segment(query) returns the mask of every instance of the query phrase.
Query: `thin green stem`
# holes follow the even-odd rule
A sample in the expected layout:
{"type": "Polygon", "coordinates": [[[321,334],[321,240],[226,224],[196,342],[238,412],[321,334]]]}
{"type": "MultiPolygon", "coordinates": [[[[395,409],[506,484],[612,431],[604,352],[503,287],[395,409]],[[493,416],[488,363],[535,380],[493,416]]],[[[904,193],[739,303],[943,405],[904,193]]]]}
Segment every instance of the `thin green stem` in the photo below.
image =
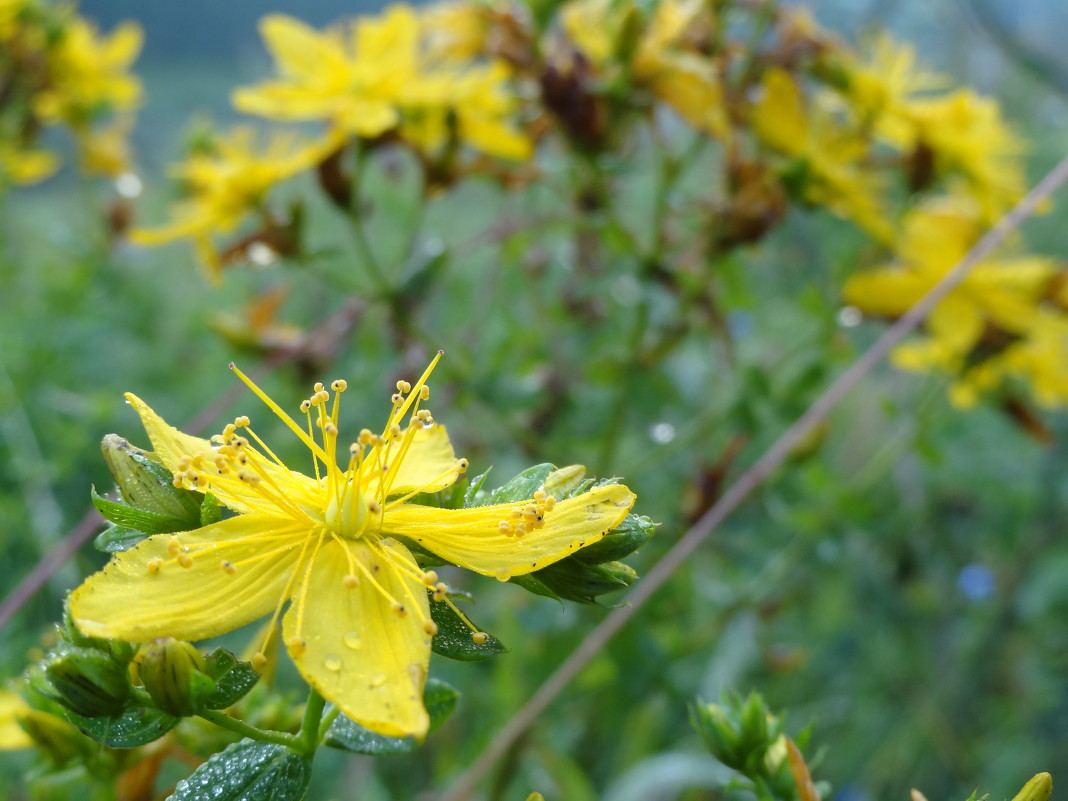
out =
{"type": "Polygon", "coordinates": [[[320,740],[320,731],[323,721],[323,713],[325,706],[325,699],[314,689],[310,689],[300,731],[297,737],[299,744],[298,749],[310,760],[314,755],[320,740]]]}
{"type": "Polygon", "coordinates": [[[357,151],[355,173],[353,180],[354,187],[354,197],[347,216],[359,256],[369,274],[385,297],[392,297],[394,290],[384,273],[368,237],[365,225],[360,194],[364,181],[365,166],[367,161],[366,151],[361,148],[357,151]]]}
{"type": "Polygon", "coordinates": [[[221,711],[213,710],[204,710],[199,712],[198,716],[216,725],[234,732],[244,737],[258,741],[278,744],[297,750],[302,750],[303,742],[299,736],[291,733],[260,729],[239,719],[232,717],[221,711]]]}

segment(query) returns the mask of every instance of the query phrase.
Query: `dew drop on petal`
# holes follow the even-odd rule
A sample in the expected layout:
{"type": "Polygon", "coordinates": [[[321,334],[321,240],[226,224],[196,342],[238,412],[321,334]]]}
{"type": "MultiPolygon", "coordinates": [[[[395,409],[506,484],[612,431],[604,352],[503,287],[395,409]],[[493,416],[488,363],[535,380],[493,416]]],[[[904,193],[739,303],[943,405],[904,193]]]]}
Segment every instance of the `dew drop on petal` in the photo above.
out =
{"type": "Polygon", "coordinates": [[[343,641],[346,646],[354,650],[361,648],[361,639],[355,631],[347,631],[343,636],[343,641]]]}
{"type": "Polygon", "coordinates": [[[371,686],[374,688],[378,688],[384,685],[387,679],[386,675],[382,673],[379,673],[374,675],[371,679],[371,686]]]}
{"type": "Polygon", "coordinates": [[[342,667],[342,660],[337,656],[332,654],[325,657],[324,662],[324,667],[328,670],[335,672],[340,671],[342,667]]]}

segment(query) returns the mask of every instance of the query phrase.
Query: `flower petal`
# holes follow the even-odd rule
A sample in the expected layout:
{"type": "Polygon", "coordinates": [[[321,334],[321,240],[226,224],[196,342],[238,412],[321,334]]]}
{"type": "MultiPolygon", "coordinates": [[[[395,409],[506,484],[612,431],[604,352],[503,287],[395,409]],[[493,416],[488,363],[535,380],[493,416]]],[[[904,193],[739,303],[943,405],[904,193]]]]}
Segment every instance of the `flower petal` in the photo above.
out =
{"type": "Polygon", "coordinates": [[[89,636],[136,641],[168,636],[193,641],[222,634],[269,614],[278,604],[297,559],[300,531],[294,529],[291,519],[249,513],[189,532],[156,535],[113,557],[103,570],[91,576],[69,596],[72,617],[79,630],[89,636]],[[173,539],[183,548],[178,555],[192,557],[191,566],[183,568],[169,550],[173,539]],[[226,561],[235,568],[232,574],[223,569],[226,561]]]}
{"type": "Polygon", "coordinates": [[[387,495],[394,496],[416,491],[435,492],[451,485],[458,478],[455,470],[457,458],[447,434],[445,426],[438,424],[415,432],[410,446],[391,483],[387,495]]]}
{"type": "Polygon", "coordinates": [[[421,700],[430,657],[430,637],[421,626],[429,617],[426,588],[416,577],[421,572],[406,547],[390,539],[371,545],[365,541],[355,542],[334,540],[323,545],[283,621],[286,642],[295,637],[303,639],[307,649],[293,659],[305,680],[328,700],[336,704],[345,715],[369,729],[388,736],[425,736],[430,720],[421,700]],[[343,584],[346,575],[358,576],[359,584],[350,588],[343,584]],[[393,608],[394,600],[406,608],[402,617],[393,608]],[[400,572],[400,561],[410,566],[410,573],[400,572]]]}
{"type": "Polygon", "coordinates": [[[598,540],[622,522],[632,506],[636,496],[625,485],[613,484],[594,488],[583,494],[557,503],[552,511],[545,514],[543,527],[518,537],[506,536],[499,526],[517,505],[509,504],[458,510],[438,509],[410,504],[403,505],[386,513],[383,523],[383,533],[406,537],[453,564],[504,580],[545,567],[598,540]]]}
{"type": "Polygon", "coordinates": [[[180,457],[212,450],[212,445],[208,440],[188,435],[169,425],[142,400],[132,393],[126,393],[126,399],[139,415],[152,444],[155,454],[169,471],[176,472],[180,457]]]}

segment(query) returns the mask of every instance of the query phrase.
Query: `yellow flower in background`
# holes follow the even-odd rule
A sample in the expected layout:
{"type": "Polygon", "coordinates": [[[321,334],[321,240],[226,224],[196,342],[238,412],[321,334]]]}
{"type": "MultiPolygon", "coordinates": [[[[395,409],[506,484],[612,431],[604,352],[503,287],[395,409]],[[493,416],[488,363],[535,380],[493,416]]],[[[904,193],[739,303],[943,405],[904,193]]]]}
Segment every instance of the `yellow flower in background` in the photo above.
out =
{"type": "Polygon", "coordinates": [[[415,9],[405,5],[393,5],[377,17],[363,17],[347,26],[318,31],[291,17],[275,13],[264,18],[259,26],[280,78],[233,92],[234,107],[243,112],[280,120],[321,120],[328,123],[336,135],[374,138],[396,130],[422,148],[435,149],[445,144],[453,118],[460,138],[485,153],[511,159],[527,159],[532,151],[532,143],[513,126],[516,99],[507,89],[508,72],[502,63],[461,65],[432,57],[423,21],[415,9]]]}
{"type": "Polygon", "coordinates": [[[16,750],[33,747],[33,741],[18,722],[30,709],[20,695],[9,690],[0,690],[0,750],[16,750]]]}
{"type": "MultiPolygon", "coordinates": [[[[979,264],[932,311],[925,323],[927,338],[899,346],[892,355],[892,362],[904,369],[919,371],[939,369],[954,373],[961,371],[966,361],[987,338],[1009,339],[1022,336],[1034,325],[1039,306],[1057,270],[1053,260],[1037,256],[991,259],[979,264]]],[[[973,200],[959,196],[944,198],[906,215],[897,248],[898,261],[890,266],[853,275],[846,282],[843,292],[846,302],[872,315],[896,318],[913,306],[963,257],[985,230],[981,211],[973,200]]],[[[981,373],[972,377],[981,381],[981,373]]]]}
{"type": "Polygon", "coordinates": [[[903,106],[901,121],[883,127],[891,142],[899,147],[910,149],[921,147],[929,149],[934,158],[936,172],[941,176],[961,178],[968,191],[980,202],[987,220],[992,221],[1024,195],[1026,185],[1021,158],[1024,152],[1024,143],[1002,119],[1000,108],[993,99],[983,97],[968,89],[961,89],[943,96],[913,100],[903,106]]]}
{"type": "Polygon", "coordinates": [[[715,23],[707,4],[696,0],[660,0],[638,34],[633,29],[641,14],[634,2],[616,3],[609,0],[579,0],[566,4],[561,13],[562,24],[572,42],[596,65],[603,68],[624,57],[632,80],[668,105],[694,128],[718,137],[727,134],[727,121],[718,67],[713,61],[690,47],[691,39],[711,30],[715,23]]]}
{"type": "Polygon", "coordinates": [[[899,118],[906,113],[907,105],[917,93],[945,88],[947,82],[942,76],[922,71],[917,62],[915,48],[908,44],[897,44],[888,34],[882,33],[873,38],[864,50],[866,57],[862,59],[847,54],[846,58],[836,64],[843,69],[845,76],[844,94],[849,106],[864,123],[878,123],[888,116],[899,118]]]}
{"type": "Polygon", "coordinates": [[[232,232],[249,214],[265,211],[263,205],[270,190],[276,185],[322,161],[336,145],[330,141],[308,143],[291,134],[274,133],[263,148],[258,146],[256,133],[250,127],[238,127],[212,141],[211,147],[191,154],[187,160],[172,169],[172,174],[183,182],[189,198],[175,208],[173,222],[158,228],[137,228],[129,232],[130,241],[140,245],[155,246],[184,238],[194,240],[201,261],[208,269],[212,278],[218,278],[219,261],[213,240],[214,235],[232,232]]]}
{"type": "Polygon", "coordinates": [[[20,185],[30,185],[44,180],[52,175],[59,167],[59,157],[51,151],[24,149],[11,142],[0,142],[0,189],[9,184],[20,185]]]}
{"type": "Polygon", "coordinates": [[[140,103],[141,82],[127,71],[141,51],[143,35],[139,26],[132,22],[121,23],[109,36],[99,35],[94,25],[81,17],[73,16],[65,25],[62,35],[49,55],[50,85],[36,99],[35,110],[47,123],[63,122],[76,129],[89,125],[101,113],[132,110],[140,103]]]}
{"type": "Polygon", "coordinates": [[[752,108],[751,121],[755,134],[768,146],[798,160],[800,189],[807,202],[828,208],[832,213],[850,220],[881,242],[888,243],[893,239],[893,229],[879,200],[881,184],[861,162],[867,155],[869,145],[863,137],[839,125],[827,114],[818,112],[807,113],[800,88],[789,73],[779,68],[770,68],[764,73],[761,95],[752,108]]]}
{"type": "Polygon", "coordinates": [[[310,476],[289,469],[250,427],[248,418],[239,418],[211,442],[184,434],[168,425],[135,395],[126,396],[139,414],[159,458],[174,473],[176,485],[212,494],[237,515],[194,531],[153,536],[121,554],[71,594],[70,607],[75,625],[88,636],[139,641],[166,636],[195,641],[224,633],[289,606],[282,623],[286,647],[302,676],[324,697],[365,727],[388,736],[425,736],[430,721],[421,701],[435,627],[430,615],[428,593],[443,602],[447,589],[434,572],[421,569],[404,542],[414,543],[446,561],[503,580],[545,567],[596,541],[623,521],[636,497],[624,485],[604,485],[559,502],[542,491],[524,502],[465,509],[439,509],[412,502],[417,495],[449,488],[468,465],[456,457],[446,431],[420,405],[430,397],[426,382],[441,353],[414,385],[398,381],[392,409],[380,434],[363,429],[351,446],[341,444],[338,422],[343,380],[321,386],[301,406],[305,424],[297,423],[239,371],[234,370],[307,447],[314,465],[310,476]]]}

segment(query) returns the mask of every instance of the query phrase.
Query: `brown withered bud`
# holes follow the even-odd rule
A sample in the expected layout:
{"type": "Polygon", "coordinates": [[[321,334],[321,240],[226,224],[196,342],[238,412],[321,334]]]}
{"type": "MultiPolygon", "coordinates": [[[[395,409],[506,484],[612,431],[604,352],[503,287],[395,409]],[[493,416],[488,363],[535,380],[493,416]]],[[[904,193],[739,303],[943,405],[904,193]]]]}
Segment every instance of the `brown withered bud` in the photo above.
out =
{"type": "Polygon", "coordinates": [[[569,64],[547,64],[539,77],[542,102],[557,118],[568,137],[578,146],[589,151],[596,151],[604,146],[606,134],[606,116],[602,99],[592,92],[593,77],[589,62],[580,52],[572,51],[569,64]]]}
{"type": "Polygon", "coordinates": [[[728,200],[718,211],[719,220],[718,231],[713,247],[717,250],[728,250],[736,246],[757,241],[778,223],[787,210],[787,199],[778,178],[759,163],[735,158],[728,162],[728,183],[730,194],[728,200]]]}

